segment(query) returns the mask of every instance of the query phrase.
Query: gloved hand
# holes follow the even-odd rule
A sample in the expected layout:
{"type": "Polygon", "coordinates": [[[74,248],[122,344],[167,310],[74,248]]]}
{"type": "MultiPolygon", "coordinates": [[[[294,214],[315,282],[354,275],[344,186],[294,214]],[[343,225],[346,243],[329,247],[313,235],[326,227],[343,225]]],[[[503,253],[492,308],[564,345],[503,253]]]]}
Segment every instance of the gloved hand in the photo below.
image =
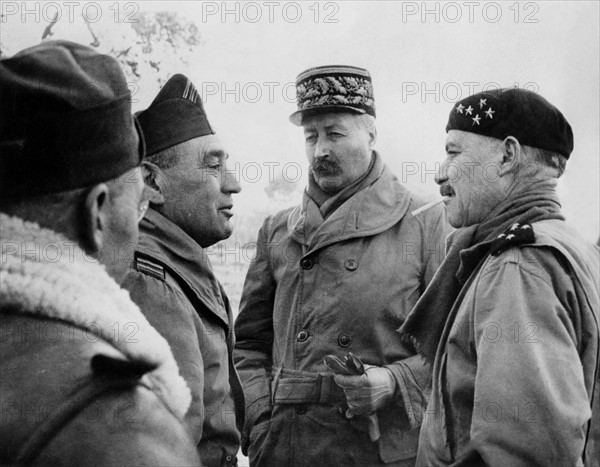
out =
{"type": "Polygon", "coordinates": [[[395,380],[391,372],[388,368],[364,364],[365,372],[360,375],[350,375],[334,374],[334,382],[343,389],[346,396],[347,402],[349,409],[346,414],[349,417],[356,415],[366,415],[374,413],[388,403],[393,396],[396,386],[395,380]]]}

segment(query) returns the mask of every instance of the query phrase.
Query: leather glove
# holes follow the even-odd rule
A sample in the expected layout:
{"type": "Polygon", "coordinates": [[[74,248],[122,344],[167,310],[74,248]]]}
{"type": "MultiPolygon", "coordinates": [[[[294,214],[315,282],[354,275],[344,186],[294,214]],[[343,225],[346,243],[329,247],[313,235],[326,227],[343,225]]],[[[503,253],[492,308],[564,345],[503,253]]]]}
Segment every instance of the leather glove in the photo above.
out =
{"type": "Polygon", "coordinates": [[[349,409],[346,414],[349,418],[354,415],[366,415],[374,413],[379,409],[383,407],[392,399],[396,386],[395,380],[391,372],[388,368],[364,364],[365,372],[360,375],[352,375],[334,374],[334,382],[343,389],[346,395],[347,403],[349,409]]]}

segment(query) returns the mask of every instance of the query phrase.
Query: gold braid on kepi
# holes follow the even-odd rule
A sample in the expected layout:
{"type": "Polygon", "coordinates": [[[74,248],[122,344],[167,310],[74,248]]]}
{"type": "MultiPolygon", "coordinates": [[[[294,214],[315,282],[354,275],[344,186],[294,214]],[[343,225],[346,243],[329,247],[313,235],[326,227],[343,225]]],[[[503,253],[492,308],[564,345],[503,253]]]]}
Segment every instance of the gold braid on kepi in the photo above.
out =
{"type": "Polygon", "coordinates": [[[290,116],[290,121],[297,126],[301,125],[303,117],[320,113],[337,112],[350,112],[358,114],[368,114],[376,117],[374,94],[372,82],[370,74],[366,69],[352,66],[332,65],[311,68],[299,74],[296,79],[297,111],[290,116]]]}

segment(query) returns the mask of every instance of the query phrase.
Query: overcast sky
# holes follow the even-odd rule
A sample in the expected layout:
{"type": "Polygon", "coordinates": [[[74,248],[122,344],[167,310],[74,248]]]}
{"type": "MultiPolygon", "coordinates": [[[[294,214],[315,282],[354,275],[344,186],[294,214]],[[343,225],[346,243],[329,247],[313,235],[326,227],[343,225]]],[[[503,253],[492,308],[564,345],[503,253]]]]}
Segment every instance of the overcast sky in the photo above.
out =
{"type": "MultiPolygon", "coordinates": [[[[238,196],[237,209],[244,209],[264,202],[270,167],[276,171],[286,167],[288,179],[296,178],[297,168],[301,168],[304,183],[306,171],[302,132],[287,120],[295,108],[293,83],[297,74],[309,67],[330,64],[349,64],[367,68],[372,74],[377,108],[378,147],[384,159],[412,190],[435,197],[438,189],[433,180],[434,165],[444,158],[445,122],[454,101],[485,88],[520,86],[539,92],[562,111],[573,127],[576,145],[559,188],[568,220],[590,241],[597,240],[600,230],[600,190],[599,1],[476,2],[402,2],[398,1],[278,2],[168,2],[134,2],[139,10],[175,10],[196,23],[204,41],[188,67],[172,71],[185,73],[194,81],[204,99],[209,119],[230,151],[232,164],[238,163],[246,196],[238,196]]],[[[0,40],[8,47],[19,42],[19,48],[35,44],[40,37],[13,15],[5,24],[0,24],[0,40]]],[[[141,83],[136,110],[147,106],[158,89],[154,83],[141,83]]],[[[69,29],[62,29],[61,38],[69,38],[69,29]]]]}

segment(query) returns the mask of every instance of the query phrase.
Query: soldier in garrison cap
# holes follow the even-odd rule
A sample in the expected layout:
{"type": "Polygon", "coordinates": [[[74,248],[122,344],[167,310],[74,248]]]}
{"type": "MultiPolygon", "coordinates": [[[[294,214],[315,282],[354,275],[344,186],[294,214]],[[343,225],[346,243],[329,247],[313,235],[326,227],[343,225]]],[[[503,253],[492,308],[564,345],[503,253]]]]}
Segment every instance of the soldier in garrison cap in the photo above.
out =
{"type": "Polygon", "coordinates": [[[64,41],[48,41],[0,61],[0,329],[0,392],[2,399],[0,465],[94,466],[99,465],[198,465],[199,458],[182,419],[191,402],[190,391],[182,377],[166,340],[154,329],[116,281],[121,280],[131,259],[132,246],[138,239],[138,222],[147,205],[140,168],[143,146],[133,121],[126,79],[116,60],[82,45],[64,41]]]}
{"type": "Polygon", "coordinates": [[[186,415],[186,420],[203,462],[208,466],[234,466],[240,444],[240,434],[244,419],[244,400],[240,381],[233,365],[233,318],[225,291],[214,275],[205,248],[231,236],[232,195],[240,192],[240,187],[232,172],[227,171],[228,152],[219,141],[207,118],[200,96],[191,81],[180,73],[170,78],[147,109],[137,115],[146,143],[146,156],[142,165],[145,174],[146,190],[150,198],[150,207],[140,225],[140,241],[136,249],[134,262],[123,283],[148,319],[169,342],[182,373],[192,391],[192,403],[186,415]]]}
{"type": "Polygon", "coordinates": [[[266,219],[259,233],[257,255],[248,272],[236,325],[236,363],[246,390],[247,419],[243,445],[253,466],[414,465],[420,424],[426,404],[430,372],[410,342],[403,341],[397,331],[438,268],[447,228],[440,205],[417,217],[410,213],[426,203],[403,187],[374,148],[376,140],[374,92],[369,71],[353,66],[326,66],[307,70],[297,77],[298,109],[289,119],[304,130],[306,156],[309,163],[308,184],[300,204],[266,219]],[[349,351],[355,356],[346,361],[349,351]]]}
{"type": "Polygon", "coordinates": [[[436,176],[451,225],[458,229],[449,236],[447,255],[435,277],[401,330],[415,340],[424,358],[433,365],[432,392],[420,435],[418,466],[499,465],[503,466],[598,465],[600,457],[599,308],[600,257],[597,247],[583,240],[564,220],[556,192],[557,178],[561,176],[574,145],[571,127],[561,112],[540,95],[526,90],[510,88],[476,94],[463,99],[452,108],[447,126],[446,157],[436,176]]]}

